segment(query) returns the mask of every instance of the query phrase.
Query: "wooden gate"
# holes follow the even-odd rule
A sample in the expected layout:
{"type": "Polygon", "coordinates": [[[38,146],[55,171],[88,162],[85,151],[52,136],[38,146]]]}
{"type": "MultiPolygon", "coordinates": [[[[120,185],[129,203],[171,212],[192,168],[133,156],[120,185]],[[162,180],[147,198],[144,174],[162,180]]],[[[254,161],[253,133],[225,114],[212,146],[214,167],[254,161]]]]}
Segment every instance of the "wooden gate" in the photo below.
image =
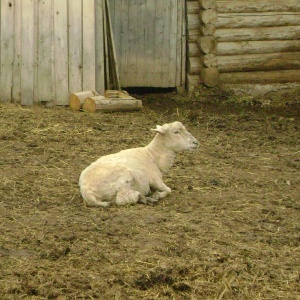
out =
{"type": "Polygon", "coordinates": [[[110,0],[109,2],[119,73],[121,85],[124,87],[176,87],[184,85],[185,59],[185,24],[183,16],[184,12],[185,0],[110,0]]]}

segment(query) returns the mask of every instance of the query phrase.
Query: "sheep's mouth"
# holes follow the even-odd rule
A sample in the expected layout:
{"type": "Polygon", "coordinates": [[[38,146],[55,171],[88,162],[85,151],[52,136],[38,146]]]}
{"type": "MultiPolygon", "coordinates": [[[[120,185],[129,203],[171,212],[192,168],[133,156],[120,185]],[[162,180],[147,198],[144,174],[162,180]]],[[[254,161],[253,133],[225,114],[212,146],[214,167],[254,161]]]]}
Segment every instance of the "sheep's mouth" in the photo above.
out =
{"type": "Polygon", "coordinates": [[[191,151],[192,150],[194,150],[198,149],[199,145],[198,144],[194,144],[190,146],[191,151]]]}

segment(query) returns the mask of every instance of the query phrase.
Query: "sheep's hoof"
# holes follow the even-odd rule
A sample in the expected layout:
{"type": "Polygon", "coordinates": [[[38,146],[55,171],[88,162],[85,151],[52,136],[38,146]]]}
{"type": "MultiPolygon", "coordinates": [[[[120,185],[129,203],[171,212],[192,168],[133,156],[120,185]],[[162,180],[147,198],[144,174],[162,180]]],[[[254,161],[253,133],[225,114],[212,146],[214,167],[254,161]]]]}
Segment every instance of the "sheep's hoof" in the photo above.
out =
{"type": "Polygon", "coordinates": [[[157,199],[150,197],[146,197],[147,204],[153,204],[159,201],[157,200],[159,199],[157,199]]]}
{"type": "Polygon", "coordinates": [[[141,197],[141,195],[138,201],[138,203],[141,203],[146,205],[147,203],[147,199],[145,197],[141,197]]]}

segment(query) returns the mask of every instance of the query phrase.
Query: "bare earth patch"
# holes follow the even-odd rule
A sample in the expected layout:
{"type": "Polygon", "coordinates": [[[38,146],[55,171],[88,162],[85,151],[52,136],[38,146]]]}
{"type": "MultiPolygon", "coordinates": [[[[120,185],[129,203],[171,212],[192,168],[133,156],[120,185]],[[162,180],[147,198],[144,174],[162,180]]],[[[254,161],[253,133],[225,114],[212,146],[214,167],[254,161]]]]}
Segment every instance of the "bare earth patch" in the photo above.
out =
{"type": "Polygon", "coordinates": [[[300,133],[299,102],[275,109],[258,107],[255,102],[237,107],[222,94],[206,95],[206,101],[191,99],[187,101],[175,94],[138,96],[145,105],[141,112],[104,114],[98,113],[73,112],[66,108],[23,107],[10,104],[0,104],[0,293],[1,299],[211,299],[300,299],[300,133]],[[114,206],[107,209],[85,207],[79,194],[78,179],[83,169],[100,156],[127,148],[147,145],[154,135],[149,129],[176,120],[181,121],[200,142],[200,150],[180,154],[165,181],[172,189],[172,195],[153,206],[139,205],[123,207],[114,206]]]}

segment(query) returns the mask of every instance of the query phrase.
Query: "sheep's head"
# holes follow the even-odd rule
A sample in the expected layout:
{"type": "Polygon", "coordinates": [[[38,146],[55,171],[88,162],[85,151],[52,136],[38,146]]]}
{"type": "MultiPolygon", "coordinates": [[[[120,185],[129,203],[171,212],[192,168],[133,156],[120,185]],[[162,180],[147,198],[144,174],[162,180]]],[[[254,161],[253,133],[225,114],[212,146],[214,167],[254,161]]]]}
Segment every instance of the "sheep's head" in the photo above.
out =
{"type": "Polygon", "coordinates": [[[163,141],[164,145],[175,152],[178,152],[186,150],[190,150],[198,148],[199,143],[195,137],[187,131],[181,122],[176,121],[176,122],[171,123],[162,125],[162,126],[158,125],[157,124],[156,129],[151,129],[154,131],[158,133],[159,134],[159,138],[163,141]]]}

